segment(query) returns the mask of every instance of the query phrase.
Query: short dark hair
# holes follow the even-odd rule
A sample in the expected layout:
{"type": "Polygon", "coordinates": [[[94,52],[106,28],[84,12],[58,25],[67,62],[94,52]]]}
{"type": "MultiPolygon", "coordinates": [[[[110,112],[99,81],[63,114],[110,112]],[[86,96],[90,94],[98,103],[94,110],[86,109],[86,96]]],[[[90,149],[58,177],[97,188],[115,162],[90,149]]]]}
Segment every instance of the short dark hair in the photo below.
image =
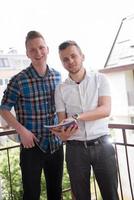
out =
{"type": "Polygon", "coordinates": [[[77,43],[75,41],[71,40],[66,40],[68,41],[65,41],[59,45],[58,50],[59,48],[59,52],[65,49],[70,46],[76,46],[80,52],[81,53],[82,53],[81,49],[77,43]]]}
{"type": "Polygon", "coordinates": [[[42,38],[44,41],[44,38],[40,32],[36,31],[29,31],[27,34],[25,42],[25,46],[26,46],[28,41],[32,39],[38,38],[42,38]]]}

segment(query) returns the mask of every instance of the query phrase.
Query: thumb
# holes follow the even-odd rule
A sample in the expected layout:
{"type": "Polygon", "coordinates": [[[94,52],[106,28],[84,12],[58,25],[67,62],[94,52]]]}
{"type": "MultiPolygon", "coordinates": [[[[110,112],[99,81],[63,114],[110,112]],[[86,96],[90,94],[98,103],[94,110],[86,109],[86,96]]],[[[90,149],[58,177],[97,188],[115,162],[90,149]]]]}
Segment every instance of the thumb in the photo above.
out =
{"type": "Polygon", "coordinates": [[[39,139],[34,135],[33,139],[35,142],[39,142],[39,139]]]}

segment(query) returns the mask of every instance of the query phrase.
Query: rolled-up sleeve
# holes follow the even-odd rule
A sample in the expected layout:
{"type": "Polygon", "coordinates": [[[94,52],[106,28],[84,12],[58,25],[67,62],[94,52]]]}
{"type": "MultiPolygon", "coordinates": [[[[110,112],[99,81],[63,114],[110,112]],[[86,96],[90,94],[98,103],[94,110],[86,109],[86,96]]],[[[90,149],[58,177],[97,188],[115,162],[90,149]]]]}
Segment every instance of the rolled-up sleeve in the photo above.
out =
{"type": "Polygon", "coordinates": [[[18,97],[20,93],[18,83],[18,81],[13,78],[13,80],[12,78],[7,86],[6,90],[4,92],[1,102],[0,109],[3,110],[1,109],[11,110],[14,105],[16,104],[18,97]]]}
{"type": "Polygon", "coordinates": [[[61,84],[57,86],[55,90],[55,98],[56,112],[65,112],[65,104],[63,100],[62,93],[62,84],[61,84]]]}
{"type": "Polygon", "coordinates": [[[98,80],[99,86],[99,96],[111,96],[111,93],[110,82],[106,75],[102,74],[100,74],[99,77],[99,82],[98,80]]]}

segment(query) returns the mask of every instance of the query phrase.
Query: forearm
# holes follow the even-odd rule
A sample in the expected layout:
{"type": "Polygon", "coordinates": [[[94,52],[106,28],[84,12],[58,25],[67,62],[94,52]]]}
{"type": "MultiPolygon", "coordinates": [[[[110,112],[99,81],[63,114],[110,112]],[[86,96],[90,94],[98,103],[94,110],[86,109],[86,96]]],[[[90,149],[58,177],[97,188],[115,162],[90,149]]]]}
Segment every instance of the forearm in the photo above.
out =
{"type": "Polygon", "coordinates": [[[99,97],[98,102],[98,106],[94,109],[86,112],[80,113],[79,118],[77,119],[84,121],[91,121],[103,118],[110,116],[111,110],[111,97],[109,96],[101,96],[103,97],[99,97]]]}
{"type": "Polygon", "coordinates": [[[36,142],[38,141],[35,135],[21,124],[22,123],[19,123],[11,112],[7,110],[0,110],[0,114],[11,127],[15,129],[20,136],[21,143],[22,143],[25,148],[30,148],[34,147],[36,142]]]}
{"type": "Polygon", "coordinates": [[[78,119],[82,121],[92,121],[103,118],[110,116],[110,113],[111,109],[109,108],[104,107],[106,106],[99,106],[101,107],[97,107],[96,109],[89,111],[81,113],[80,114],[78,119]]]}
{"type": "Polygon", "coordinates": [[[11,112],[7,110],[0,110],[0,114],[4,120],[8,123],[8,125],[15,129],[17,132],[17,133],[21,134],[25,128],[24,126],[19,123],[11,112]]]}

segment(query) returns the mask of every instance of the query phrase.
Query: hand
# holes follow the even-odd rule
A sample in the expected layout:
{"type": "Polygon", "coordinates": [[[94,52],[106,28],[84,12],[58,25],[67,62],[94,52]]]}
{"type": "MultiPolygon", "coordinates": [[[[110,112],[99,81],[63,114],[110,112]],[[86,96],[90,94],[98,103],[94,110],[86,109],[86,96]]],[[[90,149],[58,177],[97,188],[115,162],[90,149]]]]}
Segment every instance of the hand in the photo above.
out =
{"type": "Polygon", "coordinates": [[[78,127],[77,123],[76,125],[70,125],[69,127],[65,128],[66,127],[61,127],[53,128],[51,129],[52,133],[59,137],[60,137],[61,140],[65,141],[70,137],[77,131],[78,127]]]}
{"type": "Polygon", "coordinates": [[[35,144],[38,140],[34,134],[30,131],[26,129],[24,129],[24,130],[20,135],[21,143],[23,144],[24,148],[31,148],[35,146],[35,144]]]}

